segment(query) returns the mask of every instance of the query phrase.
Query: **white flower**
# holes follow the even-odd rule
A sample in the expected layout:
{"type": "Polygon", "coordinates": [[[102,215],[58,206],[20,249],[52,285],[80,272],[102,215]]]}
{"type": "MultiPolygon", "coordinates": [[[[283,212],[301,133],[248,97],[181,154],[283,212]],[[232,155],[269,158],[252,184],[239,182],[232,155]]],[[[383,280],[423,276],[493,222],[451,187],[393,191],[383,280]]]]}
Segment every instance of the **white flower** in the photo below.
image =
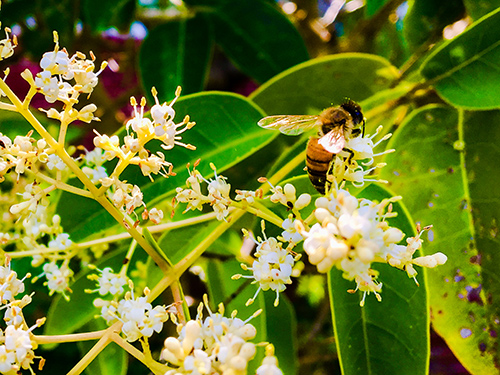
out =
{"type": "Polygon", "coordinates": [[[98,291],[101,296],[103,296],[109,293],[114,296],[121,295],[124,291],[124,286],[128,283],[128,278],[121,274],[115,274],[110,267],[105,267],[101,272],[100,276],[97,280],[99,288],[98,291]]]}
{"type": "Polygon", "coordinates": [[[262,361],[262,365],[256,370],[256,375],[283,375],[282,371],[278,367],[278,361],[274,354],[274,347],[269,344],[266,348],[266,355],[262,361]]]}
{"type": "Polygon", "coordinates": [[[15,271],[11,270],[9,261],[6,266],[0,266],[0,300],[3,304],[14,301],[14,297],[20,293],[24,293],[24,286],[23,282],[25,278],[19,280],[15,271]]]}
{"type": "Polygon", "coordinates": [[[286,231],[283,231],[281,235],[285,241],[294,243],[294,244],[298,243],[303,240],[303,236],[298,232],[295,225],[297,221],[295,218],[294,220],[292,215],[291,214],[288,218],[283,221],[282,226],[282,228],[286,231]]]}
{"type": "Polygon", "coordinates": [[[44,70],[49,71],[52,75],[65,74],[68,72],[69,61],[69,57],[66,51],[60,51],[56,50],[49,52],[44,53],[40,62],[40,67],[44,70]]]}
{"type": "Polygon", "coordinates": [[[9,34],[12,30],[9,28],[5,28],[6,38],[1,40],[0,41],[0,60],[6,59],[7,58],[13,55],[14,51],[14,49],[17,45],[17,40],[15,36],[11,38],[9,34]]]}
{"type": "Polygon", "coordinates": [[[0,345],[0,372],[3,374],[14,374],[19,370],[19,366],[15,364],[16,362],[16,355],[14,351],[7,351],[7,349],[5,345],[0,345]]]}
{"type": "Polygon", "coordinates": [[[48,156],[47,166],[49,169],[50,170],[56,169],[60,171],[64,170],[66,168],[66,164],[63,161],[59,156],[55,154],[52,154],[48,156]]]}
{"type": "Polygon", "coordinates": [[[49,292],[49,296],[56,292],[62,294],[66,299],[70,298],[64,293],[69,290],[69,282],[73,275],[73,271],[65,264],[62,264],[60,268],[54,261],[50,263],[47,263],[43,266],[44,274],[47,280],[48,281],[43,284],[48,286],[49,292]]]}
{"type": "Polygon", "coordinates": [[[162,210],[158,210],[157,208],[154,208],[149,211],[148,216],[151,221],[156,224],[159,224],[163,218],[164,215],[162,210]]]}
{"type": "Polygon", "coordinates": [[[65,233],[61,233],[56,236],[56,238],[50,241],[49,240],[48,246],[52,248],[59,248],[60,250],[64,250],[71,246],[72,242],[69,238],[69,234],[65,233]]]}
{"type": "Polygon", "coordinates": [[[52,77],[52,74],[48,71],[39,72],[35,78],[35,84],[41,91],[44,95],[46,100],[50,103],[54,103],[58,99],[59,91],[59,83],[57,77],[52,77]]]}

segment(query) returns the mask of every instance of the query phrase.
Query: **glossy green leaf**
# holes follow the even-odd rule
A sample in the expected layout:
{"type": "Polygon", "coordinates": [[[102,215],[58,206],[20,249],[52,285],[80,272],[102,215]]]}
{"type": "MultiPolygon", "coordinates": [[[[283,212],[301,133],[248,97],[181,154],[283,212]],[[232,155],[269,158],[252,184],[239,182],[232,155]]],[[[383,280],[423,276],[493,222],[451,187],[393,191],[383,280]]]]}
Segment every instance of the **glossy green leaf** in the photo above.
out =
{"type": "Polygon", "coordinates": [[[297,325],[295,313],[293,306],[291,302],[284,293],[281,294],[279,304],[276,308],[274,305],[275,294],[269,291],[264,294],[264,298],[266,310],[266,318],[267,340],[275,346],[275,354],[278,359],[280,369],[282,370],[283,374],[290,375],[298,374],[298,354],[297,331],[297,325]]]}
{"type": "MultiPolygon", "coordinates": [[[[86,368],[84,374],[89,375],[93,375],[97,374],[104,375],[126,375],[128,366],[127,352],[113,342],[110,342],[86,368]]],[[[86,331],[96,331],[106,329],[107,326],[104,320],[92,320],[82,328],[86,331]]],[[[77,344],[82,357],[92,348],[96,341],[81,341],[77,344]]]]}
{"type": "Polygon", "coordinates": [[[412,114],[402,125],[388,147],[396,149],[396,153],[388,155],[385,160],[388,164],[382,171],[381,177],[390,181],[390,186],[395,192],[404,196],[404,201],[414,218],[424,225],[433,224],[433,228],[424,239],[423,253],[429,254],[441,251],[449,257],[447,263],[427,272],[430,302],[434,329],[442,336],[460,361],[473,374],[497,373],[498,354],[497,345],[498,312],[500,308],[500,291],[496,277],[498,265],[498,240],[496,236],[500,209],[496,184],[500,177],[495,161],[498,156],[496,141],[500,135],[500,128],[487,126],[500,120],[500,112],[471,112],[462,117],[453,108],[441,106],[427,106],[412,114]]]}
{"type": "Polygon", "coordinates": [[[276,76],[264,84],[249,97],[256,103],[269,115],[284,114],[317,114],[329,106],[338,105],[347,97],[359,102],[368,98],[381,90],[387,89],[398,75],[396,68],[384,59],[373,55],[353,53],[346,53],[319,58],[300,64],[276,76]]]}
{"type": "Polygon", "coordinates": [[[403,30],[405,38],[414,50],[427,41],[432,42],[439,40],[442,36],[443,28],[462,18],[464,14],[465,10],[462,0],[453,0],[438,2],[431,0],[414,0],[411,4],[403,22],[403,30]]]}
{"type": "Polygon", "coordinates": [[[210,14],[215,33],[216,41],[233,62],[245,73],[257,81],[263,82],[286,69],[309,59],[308,54],[304,43],[299,33],[286,17],[277,8],[262,0],[239,0],[237,4],[230,2],[214,9],[210,14]]]}
{"type": "MultiPolygon", "coordinates": [[[[383,283],[382,294],[382,301],[378,302],[373,295],[366,296],[365,307],[359,307],[362,292],[351,294],[346,291],[355,288],[355,282],[344,279],[340,270],[332,269],[329,273],[328,283],[338,352],[342,370],[344,375],[363,374],[406,374],[410,375],[427,374],[429,362],[429,316],[425,283],[425,276],[423,272],[417,276],[420,283],[420,287],[402,271],[383,264],[373,266],[380,272],[379,281],[383,283]]],[[[397,217],[389,220],[389,224],[399,228],[410,236],[414,235],[413,224],[402,204],[394,204],[394,211],[398,213],[397,217]]],[[[377,185],[370,185],[357,195],[371,200],[380,200],[394,195],[377,185]]]]}
{"type": "Polygon", "coordinates": [[[127,30],[133,20],[135,12],[136,1],[132,0],[83,0],[82,5],[82,12],[85,19],[85,23],[89,25],[94,32],[103,31],[109,28],[114,27],[120,30],[127,30]]]}
{"type": "Polygon", "coordinates": [[[432,52],[423,64],[420,72],[426,79],[430,80],[441,97],[448,102],[456,106],[468,109],[491,109],[500,107],[500,97],[497,92],[500,84],[500,8],[477,21],[464,32],[455,38],[442,44],[432,52]]]}
{"type": "Polygon", "coordinates": [[[367,0],[366,3],[366,7],[365,12],[368,17],[371,17],[377,13],[388,1],[389,0],[367,0]]]}
{"type": "Polygon", "coordinates": [[[468,15],[474,20],[478,19],[490,12],[500,7],[500,0],[480,0],[482,1],[474,0],[463,0],[468,15]]]}
{"type": "MultiPolygon", "coordinates": [[[[234,165],[251,155],[271,141],[277,134],[258,127],[256,123],[263,115],[260,109],[247,99],[239,95],[227,93],[209,92],[182,97],[175,105],[177,116],[176,121],[180,121],[185,115],[189,114],[192,120],[197,122],[196,126],[183,134],[183,141],[196,145],[197,149],[193,151],[177,146],[171,151],[166,152],[166,159],[173,163],[177,176],[168,178],[156,177],[154,182],[143,176],[137,166],[130,166],[120,178],[140,186],[144,195],[144,201],[148,204],[156,204],[170,193],[170,199],[177,186],[183,186],[188,176],[186,166],[188,162],[192,164],[201,157],[201,162],[197,169],[205,176],[214,176],[209,164],[213,161],[219,173],[234,165]]],[[[108,213],[94,205],[88,204],[93,202],[87,199],[68,194],[63,194],[58,207],[58,212],[62,219],[62,224],[71,235],[72,241],[79,241],[91,235],[96,234],[111,226],[116,224],[108,213]],[[75,210],[79,211],[79,216],[74,215],[75,210]]],[[[153,153],[161,149],[159,144],[148,144],[148,149],[153,153]]]]}
{"type": "Polygon", "coordinates": [[[159,245],[169,259],[174,264],[176,264],[186,256],[201,242],[222,223],[216,220],[211,220],[200,224],[192,225],[182,228],[173,230],[166,233],[159,239],[159,245]]]}
{"type": "Polygon", "coordinates": [[[200,14],[193,18],[169,21],[152,29],[141,45],[139,57],[139,71],[144,91],[149,94],[152,87],[157,88],[160,101],[172,99],[177,86],[182,86],[184,96],[202,90],[208,70],[213,41],[209,24],[204,15],[200,14]]]}

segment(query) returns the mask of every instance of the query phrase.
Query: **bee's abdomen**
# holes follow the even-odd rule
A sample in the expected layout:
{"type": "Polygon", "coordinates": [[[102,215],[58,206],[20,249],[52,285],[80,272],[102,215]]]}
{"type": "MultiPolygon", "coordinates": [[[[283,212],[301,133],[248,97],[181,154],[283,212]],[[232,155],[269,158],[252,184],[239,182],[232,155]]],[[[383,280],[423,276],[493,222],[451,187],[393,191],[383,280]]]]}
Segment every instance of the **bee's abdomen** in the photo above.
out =
{"type": "Polygon", "coordinates": [[[309,140],[306,152],[306,164],[309,177],[313,185],[321,194],[325,194],[325,185],[327,181],[327,175],[329,167],[334,155],[323,148],[318,142],[318,138],[313,137],[309,140]]]}

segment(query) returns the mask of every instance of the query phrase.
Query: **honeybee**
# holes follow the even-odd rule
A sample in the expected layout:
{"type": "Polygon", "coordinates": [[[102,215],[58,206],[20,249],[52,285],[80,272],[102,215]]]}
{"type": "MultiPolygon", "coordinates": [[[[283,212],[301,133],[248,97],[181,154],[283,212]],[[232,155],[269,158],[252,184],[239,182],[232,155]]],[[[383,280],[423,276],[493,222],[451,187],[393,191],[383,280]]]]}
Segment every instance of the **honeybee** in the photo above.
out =
{"type": "Polygon", "coordinates": [[[365,123],[361,108],[357,103],[351,100],[347,100],[339,106],[327,108],[318,115],[285,115],[269,116],[262,119],[258,122],[259,126],[266,129],[276,129],[287,135],[297,135],[302,133],[307,130],[318,128],[318,136],[310,138],[306,151],[306,165],[308,175],[313,185],[321,194],[325,194],[325,187],[328,181],[327,176],[331,167],[330,165],[335,155],[344,150],[346,139],[354,138],[364,133],[364,127],[365,123]]]}

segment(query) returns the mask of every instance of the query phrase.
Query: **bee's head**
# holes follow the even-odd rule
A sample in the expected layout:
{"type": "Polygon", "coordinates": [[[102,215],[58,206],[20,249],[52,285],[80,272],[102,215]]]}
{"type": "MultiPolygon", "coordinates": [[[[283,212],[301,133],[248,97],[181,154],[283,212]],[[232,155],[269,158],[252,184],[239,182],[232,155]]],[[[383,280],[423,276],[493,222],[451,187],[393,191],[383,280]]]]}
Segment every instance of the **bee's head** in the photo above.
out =
{"type": "Polygon", "coordinates": [[[344,102],[344,103],[341,104],[341,107],[348,112],[352,117],[354,124],[357,125],[363,122],[364,118],[360,105],[355,102],[352,100],[346,98],[344,102]]]}

